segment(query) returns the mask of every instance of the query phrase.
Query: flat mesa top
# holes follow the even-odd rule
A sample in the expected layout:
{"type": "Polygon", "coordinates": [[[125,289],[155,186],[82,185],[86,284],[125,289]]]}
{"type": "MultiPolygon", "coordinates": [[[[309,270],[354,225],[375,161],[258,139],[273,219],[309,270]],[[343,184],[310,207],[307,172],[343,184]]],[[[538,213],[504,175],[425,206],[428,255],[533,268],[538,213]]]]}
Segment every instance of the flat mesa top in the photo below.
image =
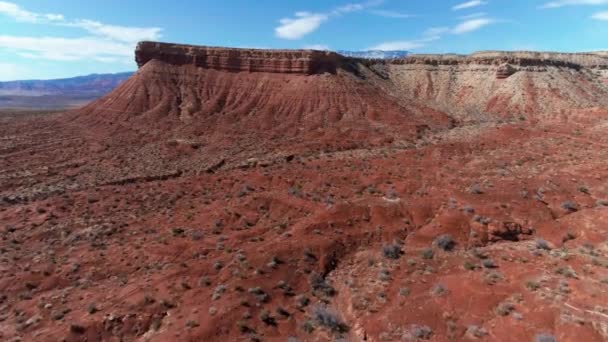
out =
{"type": "Polygon", "coordinates": [[[506,63],[523,66],[561,66],[573,68],[590,67],[608,69],[608,55],[599,52],[567,53],[523,51],[480,51],[468,55],[448,54],[412,54],[405,56],[386,60],[351,57],[347,57],[331,51],[292,49],[261,49],[203,46],[144,41],[138,44],[135,53],[135,59],[140,67],[153,59],[160,60],[170,64],[181,65],[188,64],[217,69],[252,71],[297,73],[316,73],[320,71],[334,70],[346,62],[383,63],[448,65],[463,64],[492,64],[497,66],[506,63]]]}
{"type": "Polygon", "coordinates": [[[293,52],[310,53],[315,52],[329,54],[338,54],[334,52],[326,50],[304,49],[272,49],[250,48],[227,47],[184,44],[170,43],[164,42],[142,41],[137,44],[137,50],[173,50],[171,49],[180,50],[188,50],[193,51],[197,50],[218,51],[231,51],[241,53],[249,52],[260,53],[274,53],[278,54],[285,53],[295,53],[293,52]]]}

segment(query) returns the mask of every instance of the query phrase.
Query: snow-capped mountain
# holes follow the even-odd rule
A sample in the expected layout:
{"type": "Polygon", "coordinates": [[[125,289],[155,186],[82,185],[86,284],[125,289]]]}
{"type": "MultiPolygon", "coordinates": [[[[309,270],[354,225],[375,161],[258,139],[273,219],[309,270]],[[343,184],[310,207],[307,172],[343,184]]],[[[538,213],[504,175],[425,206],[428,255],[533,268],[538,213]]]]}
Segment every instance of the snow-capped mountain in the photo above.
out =
{"type": "Polygon", "coordinates": [[[405,57],[410,53],[407,51],[396,50],[392,51],[373,50],[365,51],[350,51],[340,50],[336,52],[344,56],[349,57],[361,58],[372,59],[390,59],[401,58],[405,57]]]}

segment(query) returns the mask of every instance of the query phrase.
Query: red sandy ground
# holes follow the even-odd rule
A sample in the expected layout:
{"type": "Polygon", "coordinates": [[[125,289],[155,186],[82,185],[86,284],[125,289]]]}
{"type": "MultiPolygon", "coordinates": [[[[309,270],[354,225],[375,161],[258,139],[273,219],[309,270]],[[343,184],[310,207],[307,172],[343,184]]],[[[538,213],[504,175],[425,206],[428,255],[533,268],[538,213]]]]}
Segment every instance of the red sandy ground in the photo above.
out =
{"type": "MultiPolygon", "coordinates": [[[[163,115],[162,105],[144,117],[128,116],[143,109],[122,107],[124,119],[109,120],[112,99],[79,113],[39,115],[7,114],[0,118],[0,233],[0,339],[8,341],[122,341],[288,341],[346,341],[533,341],[542,334],[553,335],[557,341],[602,341],[608,339],[608,157],[607,112],[601,108],[572,111],[567,119],[535,120],[531,118],[453,126],[447,115],[419,103],[381,97],[367,88],[368,95],[308,99],[289,108],[275,98],[257,98],[233,117],[219,113],[204,120],[196,116],[178,131],[168,130],[177,118],[163,115]],[[236,116],[263,107],[298,116],[288,119],[300,123],[305,131],[264,114],[242,118],[236,116]],[[335,108],[342,103],[355,118],[336,117],[310,108],[335,108]],[[450,234],[456,246],[445,252],[433,241],[442,234],[450,234]],[[385,246],[402,251],[395,260],[384,256],[385,246]],[[141,122],[159,114],[146,130],[141,122]]],[[[351,83],[328,76],[289,76],[299,85],[282,91],[314,93],[304,82],[324,77],[328,90],[351,83]]],[[[269,75],[264,84],[275,87],[286,81],[282,75],[269,75]]],[[[157,94],[171,91],[148,82],[149,89],[157,94]]],[[[141,85],[128,92],[145,98],[141,85]]]]}

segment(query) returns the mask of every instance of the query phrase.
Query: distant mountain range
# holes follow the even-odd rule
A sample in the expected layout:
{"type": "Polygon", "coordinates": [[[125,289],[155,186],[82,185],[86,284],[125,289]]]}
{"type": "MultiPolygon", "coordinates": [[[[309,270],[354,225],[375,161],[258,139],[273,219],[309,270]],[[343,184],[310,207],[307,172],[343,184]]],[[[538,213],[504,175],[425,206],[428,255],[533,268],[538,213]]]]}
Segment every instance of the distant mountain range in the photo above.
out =
{"type": "Polygon", "coordinates": [[[130,72],[110,74],[94,74],[70,78],[49,80],[31,80],[0,82],[0,108],[11,108],[52,109],[73,107],[81,105],[104,95],[112,90],[122,82],[130,77],[134,73],[130,72]]]}
{"type": "Polygon", "coordinates": [[[77,94],[98,96],[106,93],[131,76],[133,72],[123,72],[125,73],[107,74],[94,74],[63,79],[43,80],[26,80],[18,81],[0,82],[0,96],[5,96],[9,95],[18,96],[36,96],[68,94],[73,95],[77,94]]]}
{"type": "MultiPolygon", "coordinates": [[[[94,74],[63,79],[43,80],[24,80],[4,82],[0,82],[0,108],[47,109],[61,109],[81,106],[110,92],[122,82],[132,76],[133,71],[113,74],[94,74]]],[[[399,50],[391,51],[370,50],[366,51],[352,51],[340,50],[336,52],[344,56],[350,57],[372,59],[391,59],[407,57],[408,52],[399,50]]]]}
{"type": "Polygon", "coordinates": [[[410,53],[407,51],[398,50],[388,51],[377,50],[359,51],[354,51],[338,50],[337,53],[347,57],[363,58],[368,59],[393,59],[406,57],[410,53]]]}

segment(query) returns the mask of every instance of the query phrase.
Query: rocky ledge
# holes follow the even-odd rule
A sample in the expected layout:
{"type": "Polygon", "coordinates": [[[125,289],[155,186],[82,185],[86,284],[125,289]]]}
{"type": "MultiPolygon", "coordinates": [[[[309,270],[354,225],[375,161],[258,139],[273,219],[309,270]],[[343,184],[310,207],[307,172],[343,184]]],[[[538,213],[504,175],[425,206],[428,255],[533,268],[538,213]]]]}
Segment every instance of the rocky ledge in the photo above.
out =
{"type": "Polygon", "coordinates": [[[374,64],[417,64],[437,66],[442,65],[452,66],[463,65],[485,65],[498,67],[509,65],[511,69],[499,71],[499,77],[507,77],[516,70],[511,67],[563,67],[575,69],[588,68],[608,70],[608,54],[596,53],[562,53],[519,51],[512,52],[498,51],[483,51],[467,55],[445,54],[413,54],[403,58],[383,60],[346,57],[331,51],[303,50],[285,50],[251,49],[199,46],[145,41],[138,44],[135,53],[135,60],[140,68],[151,60],[158,60],[174,65],[192,65],[205,68],[237,72],[241,71],[298,74],[317,74],[329,72],[335,74],[338,68],[351,68],[354,62],[370,66],[374,64]]]}
{"type": "Polygon", "coordinates": [[[521,67],[563,67],[575,69],[585,68],[604,69],[608,69],[608,57],[599,53],[565,53],[543,52],[521,51],[483,51],[473,53],[469,55],[445,54],[414,54],[410,55],[405,58],[391,61],[394,64],[415,64],[438,65],[486,65],[499,67],[506,65],[521,67]]]}
{"type": "Polygon", "coordinates": [[[227,48],[174,44],[155,42],[141,42],[136,46],[135,59],[139,67],[154,59],[175,65],[193,65],[200,67],[219,70],[280,73],[301,74],[314,74],[327,72],[335,73],[344,57],[333,52],[309,50],[275,50],[253,49],[227,48]]]}

